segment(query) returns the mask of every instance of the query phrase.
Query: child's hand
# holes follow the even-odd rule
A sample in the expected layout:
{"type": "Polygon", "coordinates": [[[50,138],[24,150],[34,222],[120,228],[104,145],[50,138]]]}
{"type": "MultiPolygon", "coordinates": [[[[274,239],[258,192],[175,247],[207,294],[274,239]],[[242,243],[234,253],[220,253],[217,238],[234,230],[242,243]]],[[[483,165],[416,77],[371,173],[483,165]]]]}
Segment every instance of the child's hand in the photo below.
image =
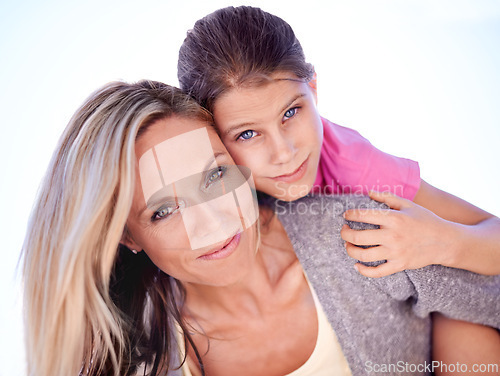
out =
{"type": "Polygon", "coordinates": [[[360,263],[356,264],[358,271],[368,277],[381,277],[407,269],[414,269],[433,264],[442,264],[445,259],[446,251],[450,244],[446,244],[445,238],[449,241],[455,237],[453,233],[453,225],[426,209],[410,201],[387,192],[371,192],[370,197],[375,200],[386,204],[392,209],[355,209],[346,211],[345,218],[348,220],[379,225],[381,229],[365,230],[354,230],[345,225],[341,231],[341,236],[346,242],[346,249],[349,256],[363,262],[369,262],[387,260],[387,262],[374,267],[367,266],[360,263]],[[355,245],[369,246],[374,244],[379,246],[368,248],[360,248],[355,245]]]}

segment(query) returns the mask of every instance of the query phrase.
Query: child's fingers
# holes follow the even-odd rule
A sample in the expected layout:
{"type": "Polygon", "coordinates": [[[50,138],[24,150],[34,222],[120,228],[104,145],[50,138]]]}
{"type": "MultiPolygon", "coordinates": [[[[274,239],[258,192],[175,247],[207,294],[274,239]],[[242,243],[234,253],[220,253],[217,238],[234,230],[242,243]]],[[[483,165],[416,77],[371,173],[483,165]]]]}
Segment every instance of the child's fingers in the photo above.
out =
{"type": "Polygon", "coordinates": [[[402,214],[398,211],[390,209],[377,209],[371,208],[369,209],[351,209],[347,210],[344,214],[344,219],[351,221],[368,223],[370,224],[384,226],[390,226],[394,221],[394,217],[402,214]]]}
{"type": "Polygon", "coordinates": [[[344,225],[341,231],[341,236],[344,241],[357,245],[372,246],[377,245],[384,244],[384,240],[385,230],[381,229],[354,230],[347,225],[344,225]]]}
{"type": "Polygon", "coordinates": [[[387,192],[369,191],[369,197],[374,200],[386,204],[391,208],[396,210],[400,210],[407,207],[411,206],[411,201],[393,194],[391,192],[387,192]]]}
{"type": "Polygon", "coordinates": [[[374,247],[370,248],[362,248],[358,247],[351,243],[346,243],[346,250],[349,256],[352,258],[362,262],[371,262],[382,261],[387,258],[385,250],[383,246],[374,247]]]}
{"type": "Polygon", "coordinates": [[[374,278],[378,278],[390,275],[395,273],[401,271],[398,267],[393,264],[389,262],[387,262],[374,267],[367,266],[360,263],[356,263],[355,266],[359,273],[367,277],[374,278]]]}

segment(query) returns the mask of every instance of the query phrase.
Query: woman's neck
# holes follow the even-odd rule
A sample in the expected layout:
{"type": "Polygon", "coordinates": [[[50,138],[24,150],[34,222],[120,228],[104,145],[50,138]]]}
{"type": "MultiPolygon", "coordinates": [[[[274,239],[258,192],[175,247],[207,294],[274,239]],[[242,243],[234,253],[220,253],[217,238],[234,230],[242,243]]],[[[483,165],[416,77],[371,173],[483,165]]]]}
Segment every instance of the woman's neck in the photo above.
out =
{"type": "Polygon", "coordinates": [[[261,242],[253,263],[244,266],[248,269],[238,281],[230,285],[222,286],[211,286],[195,284],[185,284],[187,295],[185,310],[185,314],[199,320],[205,318],[226,316],[235,317],[241,317],[247,315],[261,315],[279,300],[289,296],[284,290],[293,289],[293,284],[289,279],[297,280],[297,274],[290,271],[300,266],[297,260],[290,242],[283,227],[276,216],[265,218],[260,217],[264,223],[261,233],[261,242]]]}

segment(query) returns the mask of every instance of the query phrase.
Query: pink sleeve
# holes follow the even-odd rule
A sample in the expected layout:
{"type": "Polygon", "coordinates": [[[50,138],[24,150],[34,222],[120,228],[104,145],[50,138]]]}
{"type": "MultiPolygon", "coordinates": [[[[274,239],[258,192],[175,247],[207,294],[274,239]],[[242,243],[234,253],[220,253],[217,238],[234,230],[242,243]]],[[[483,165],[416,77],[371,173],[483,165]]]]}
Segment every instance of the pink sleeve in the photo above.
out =
{"type": "Polygon", "coordinates": [[[413,200],[420,186],[420,173],[418,163],[412,160],[396,157],[378,150],[367,140],[354,130],[340,126],[322,118],[324,132],[324,136],[317,176],[313,188],[313,192],[326,194],[345,193],[354,193],[367,194],[369,190],[384,191],[389,191],[401,197],[413,200]]]}

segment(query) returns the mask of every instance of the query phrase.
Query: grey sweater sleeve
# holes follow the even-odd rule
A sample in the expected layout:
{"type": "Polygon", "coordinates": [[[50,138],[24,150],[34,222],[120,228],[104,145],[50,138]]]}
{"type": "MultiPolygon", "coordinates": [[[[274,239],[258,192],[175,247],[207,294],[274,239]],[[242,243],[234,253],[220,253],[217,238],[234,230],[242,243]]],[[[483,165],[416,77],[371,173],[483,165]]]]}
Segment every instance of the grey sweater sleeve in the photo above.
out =
{"type": "MultiPolygon", "coordinates": [[[[494,276],[487,276],[460,269],[446,267],[439,265],[431,265],[420,269],[408,270],[372,281],[379,285],[395,299],[404,300],[411,299],[413,310],[417,316],[424,317],[433,312],[439,312],[451,318],[500,328],[500,275],[494,276]]],[[[349,222],[350,227],[360,230],[373,227],[369,224],[349,222]]],[[[362,199],[356,199],[359,205],[367,207],[377,206],[378,204],[371,204],[362,199]]]]}
{"type": "MultiPolygon", "coordinates": [[[[459,269],[450,268],[437,265],[432,265],[421,269],[409,270],[377,279],[366,278],[366,282],[374,285],[394,299],[411,303],[412,309],[418,317],[425,317],[431,312],[439,312],[451,318],[487,325],[500,329],[500,276],[486,276],[459,269]]],[[[315,196],[304,198],[293,203],[281,204],[282,215],[280,219],[288,223],[295,222],[301,230],[307,232],[314,237],[322,237],[321,232],[330,231],[334,233],[333,239],[340,239],[340,229],[345,222],[341,215],[346,210],[352,208],[384,208],[385,206],[366,197],[345,195],[347,196],[315,196]]],[[[350,227],[360,230],[374,227],[372,225],[350,222],[350,227]]],[[[349,259],[344,248],[340,252],[346,254],[339,256],[339,264],[345,261],[341,257],[349,259]]],[[[298,242],[300,237],[296,232],[288,236],[298,242]]]]}
{"type": "MultiPolygon", "coordinates": [[[[414,294],[408,297],[413,299],[413,310],[417,316],[423,317],[432,312],[439,312],[451,318],[487,325],[500,329],[500,276],[486,276],[459,269],[450,268],[437,265],[433,265],[414,270],[408,270],[404,272],[409,283],[414,286],[414,294]]],[[[398,287],[397,284],[388,283],[385,288],[393,294],[398,287]]]]}

